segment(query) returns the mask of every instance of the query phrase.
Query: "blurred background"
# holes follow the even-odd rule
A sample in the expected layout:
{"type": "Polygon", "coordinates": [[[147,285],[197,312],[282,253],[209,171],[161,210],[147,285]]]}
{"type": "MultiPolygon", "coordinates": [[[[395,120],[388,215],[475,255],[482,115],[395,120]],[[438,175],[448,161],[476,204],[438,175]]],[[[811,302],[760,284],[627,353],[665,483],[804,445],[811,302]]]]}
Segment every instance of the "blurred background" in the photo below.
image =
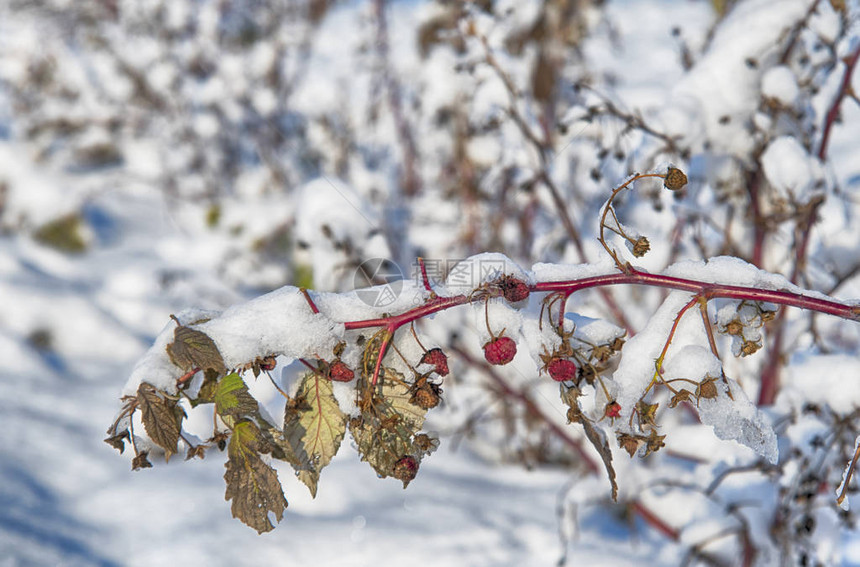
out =
{"type": "MultiPolygon", "coordinates": [[[[600,259],[597,216],[612,187],[635,171],[663,171],[671,163],[688,172],[690,187],[674,195],[647,181],[616,204],[626,223],[650,237],[653,251],[639,264],[656,271],[675,261],[733,254],[802,286],[845,298],[858,298],[860,103],[857,98],[858,2],[847,0],[551,0],[461,2],[441,0],[0,0],[0,560],[0,567],[39,565],[240,565],[265,563],[331,565],[612,565],[701,563],[733,565],[752,547],[763,564],[849,564],[860,556],[852,518],[834,511],[831,490],[798,503],[795,497],[814,460],[819,481],[837,480],[856,434],[854,409],[818,408],[816,427],[834,431],[826,461],[803,435],[784,439],[784,456],[798,446],[795,461],[741,484],[719,504],[698,502],[698,514],[677,494],[656,490],[649,501],[672,530],[660,530],[636,505],[609,505],[606,479],[591,477],[540,419],[487,384],[486,369],[461,357],[446,384],[446,405],[435,419],[443,444],[408,490],[377,478],[352,452],[342,450],[324,476],[315,501],[285,468],[280,469],[290,507],[278,530],[261,537],[232,518],[223,496],[223,463],[216,458],[166,464],[132,475],[128,461],[102,442],[128,373],[173,313],[187,307],[220,309],[287,284],[328,291],[353,290],[358,265],[370,258],[389,258],[409,277],[416,257],[445,261],[487,251],[502,252],[526,268],[537,262],[585,263],[600,259]],[[745,498],[762,499],[757,513],[738,520],[731,505],[745,498]],[[805,518],[814,518],[812,529],[795,532],[805,518]]],[[[759,359],[726,362],[755,400],[770,407],[778,393],[761,393],[757,376],[780,371],[790,387],[792,353],[857,353],[858,328],[835,320],[786,317],[759,359]]],[[[727,467],[752,462],[749,454],[689,434],[676,448],[699,456],[656,464],[643,477],[707,482],[727,467]]],[[[664,299],[658,291],[615,290],[576,297],[570,307],[585,315],[609,319],[633,335],[664,299]]],[[[509,378],[543,406],[550,421],[566,424],[553,388],[542,394],[533,377],[509,378]]],[[[466,319],[451,317],[425,330],[441,345],[460,344],[466,319]]],[[[800,415],[812,392],[785,402],[774,420],[800,415]]],[[[655,488],[644,480],[632,490],[655,488]]]]}

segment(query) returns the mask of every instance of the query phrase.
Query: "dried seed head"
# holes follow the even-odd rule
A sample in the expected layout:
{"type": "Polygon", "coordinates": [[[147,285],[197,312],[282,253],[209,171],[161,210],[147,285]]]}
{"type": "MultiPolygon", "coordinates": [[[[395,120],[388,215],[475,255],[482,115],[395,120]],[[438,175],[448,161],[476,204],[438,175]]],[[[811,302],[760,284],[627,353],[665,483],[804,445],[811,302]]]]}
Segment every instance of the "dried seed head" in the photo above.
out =
{"type": "Polygon", "coordinates": [[[565,359],[553,359],[547,366],[547,372],[554,381],[561,382],[575,380],[577,375],[577,366],[573,361],[565,359]]]}
{"type": "Polygon", "coordinates": [[[516,354],[517,350],[516,343],[508,337],[501,336],[486,343],[483,347],[485,358],[490,364],[497,365],[505,365],[512,361],[516,354]]]}
{"type": "Polygon", "coordinates": [[[620,351],[625,343],[625,339],[618,337],[620,338],[615,338],[609,345],[610,349],[614,352],[616,352],[620,351]]]}
{"type": "Polygon", "coordinates": [[[567,411],[567,417],[568,423],[577,423],[581,422],[582,418],[582,414],[579,407],[570,407],[567,411]]]}
{"type": "Polygon", "coordinates": [[[714,379],[712,378],[707,378],[701,382],[698,388],[698,397],[706,399],[712,399],[716,398],[718,394],[714,379]]]}
{"type": "Polygon", "coordinates": [[[748,356],[756,352],[761,348],[761,344],[758,342],[746,340],[742,344],[740,352],[741,356],[748,356]]]}
{"type": "Polygon", "coordinates": [[[675,191],[679,190],[685,186],[688,182],[687,177],[680,169],[673,167],[669,167],[666,175],[664,179],[664,187],[670,190],[675,191]]]}
{"type": "Polygon", "coordinates": [[[411,403],[423,409],[432,409],[439,405],[441,398],[441,388],[437,385],[427,381],[424,381],[419,387],[415,389],[410,399],[411,403]]]}
{"type": "Polygon", "coordinates": [[[600,345],[593,348],[591,354],[594,359],[601,363],[605,363],[612,357],[613,351],[610,346],[604,345],[600,345]]]}
{"type": "Polygon", "coordinates": [[[739,319],[734,319],[726,324],[725,329],[725,333],[732,336],[741,336],[743,332],[743,325],[739,319]]]}
{"type": "Polygon", "coordinates": [[[619,446],[629,453],[631,458],[633,458],[644,441],[634,436],[622,433],[618,435],[619,446]]]}
{"type": "Polygon", "coordinates": [[[413,446],[420,451],[426,454],[430,454],[438,448],[439,444],[439,440],[423,433],[415,435],[413,442],[413,446]]]}
{"type": "Polygon", "coordinates": [[[640,236],[633,245],[632,250],[633,255],[638,258],[644,256],[650,249],[650,243],[646,237],[640,236]]]}

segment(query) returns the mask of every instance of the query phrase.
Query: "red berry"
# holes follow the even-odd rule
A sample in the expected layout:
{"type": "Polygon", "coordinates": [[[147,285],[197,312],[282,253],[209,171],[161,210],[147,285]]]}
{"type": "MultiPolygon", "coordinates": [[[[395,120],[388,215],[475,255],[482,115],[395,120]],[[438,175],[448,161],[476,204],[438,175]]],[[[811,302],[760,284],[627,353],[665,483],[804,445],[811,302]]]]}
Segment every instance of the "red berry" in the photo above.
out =
{"type": "Polygon", "coordinates": [[[611,401],[605,406],[604,413],[604,417],[615,418],[620,417],[621,407],[616,401],[611,401]]]}
{"type": "Polygon", "coordinates": [[[344,382],[351,382],[354,378],[354,372],[346,364],[339,360],[337,360],[331,364],[329,368],[329,376],[333,381],[344,382]]]}
{"type": "Polygon", "coordinates": [[[433,348],[426,352],[425,352],[420,361],[421,364],[432,364],[436,373],[440,376],[447,376],[449,372],[447,357],[440,348],[433,348]]]}
{"type": "Polygon", "coordinates": [[[551,361],[547,366],[547,370],[551,378],[557,382],[561,382],[575,380],[577,375],[577,366],[573,361],[565,359],[557,358],[551,361]]]}
{"type": "Polygon", "coordinates": [[[497,365],[505,365],[512,361],[517,351],[516,343],[508,337],[502,336],[494,339],[484,345],[483,347],[485,358],[490,364],[497,365]]]}
{"type": "Polygon", "coordinates": [[[391,476],[403,482],[405,487],[408,483],[414,479],[417,474],[419,465],[415,458],[409,455],[402,457],[395,462],[391,476]]]}
{"type": "Polygon", "coordinates": [[[272,371],[276,366],[276,360],[274,356],[267,356],[262,359],[259,364],[259,368],[264,371],[272,371]]]}
{"type": "Polygon", "coordinates": [[[528,285],[523,281],[517,278],[510,276],[505,276],[500,280],[498,285],[507,301],[513,303],[526,299],[529,296],[530,292],[528,285]]]}

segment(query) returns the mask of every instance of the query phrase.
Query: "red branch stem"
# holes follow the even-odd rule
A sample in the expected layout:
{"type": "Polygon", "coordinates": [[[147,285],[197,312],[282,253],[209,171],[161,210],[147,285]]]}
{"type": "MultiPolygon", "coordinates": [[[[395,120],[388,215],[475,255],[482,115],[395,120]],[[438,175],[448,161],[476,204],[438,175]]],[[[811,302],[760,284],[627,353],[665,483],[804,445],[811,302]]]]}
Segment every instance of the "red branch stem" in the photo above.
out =
{"type": "MultiPolygon", "coordinates": [[[[705,300],[718,298],[768,302],[820,312],[855,321],[860,321],[860,305],[850,305],[833,300],[803,294],[783,289],[773,290],[754,287],[714,283],[673,276],[643,272],[629,267],[625,273],[616,273],[555,282],[542,282],[529,286],[531,292],[554,292],[568,294],[581,290],[616,285],[642,285],[690,292],[705,300]]],[[[414,321],[457,306],[484,300],[478,296],[457,295],[449,297],[436,297],[419,306],[397,315],[381,318],[344,322],[345,330],[387,327],[391,332],[414,321]]]]}

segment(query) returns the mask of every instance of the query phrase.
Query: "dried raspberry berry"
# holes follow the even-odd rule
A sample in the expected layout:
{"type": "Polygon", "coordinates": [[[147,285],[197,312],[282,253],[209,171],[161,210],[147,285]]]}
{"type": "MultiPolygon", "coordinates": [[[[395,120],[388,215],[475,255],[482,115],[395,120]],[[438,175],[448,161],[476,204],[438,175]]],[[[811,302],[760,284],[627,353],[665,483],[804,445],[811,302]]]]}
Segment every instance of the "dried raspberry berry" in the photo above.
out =
{"type": "Polygon", "coordinates": [[[409,455],[407,455],[397,460],[394,465],[391,476],[403,482],[405,487],[408,483],[414,479],[417,474],[419,465],[415,458],[409,455]]]}
{"type": "Polygon", "coordinates": [[[329,368],[329,376],[333,381],[344,382],[351,382],[354,378],[354,373],[344,362],[337,360],[331,364],[329,368]]]}
{"type": "Polygon", "coordinates": [[[490,364],[497,365],[505,365],[512,361],[517,351],[516,343],[508,337],[501,336],[486,343],[483,347],[485,358],[490,364]]]}
{"type": "Polygon", "coordinates": [[[573,361],[565,359],[554,359],[547,365],[547,372],[554,381],[561,382],[575,380],[577,375],[577,366],[573,361]]]}
{"type": "Polygon", "coordinates": [[[687,178],[683,171],[674,167],[669,167],[666,175],[664,179],[664,185],[668,190],[676,191],[684,187],[687,183],[687,178]]]}
{"type": "Polygon", "coordinates": [[[421,378],[413,387],[413,392],[409,402],[424,409],[431,409],[436,407],[440,403],[442,390],[438,385],[428,381],[426,378],[421,378]]]}
{"type": "Polygon", "coordinates": [[[272,371],[276,366],[276,360],[274,356],[265,356],[259,364],[259,368],[264,371],[272,371]]]}
{"type": "Polygon", "coordinates": [[[420,361],[421,364],[432,364],[436,373],[440,376],[447,376],[449,372],[447,357],[440,348],[433,348],[426,352],[425,352],[420,361]]]}
{"type": "Polygon", "coordinates": [[[616,401],[611,401],[605,406],[604,413],[604,417],[608,417],[611,419],[620,417],[621,407],[616,401]]]}
{"type": "Polygon", "coordinates": [[[510,276],[505,276],[497,283],[507,301],[513,303],[521,301],[529,297],[530,291],[528,285],[523,281],[517,278],[510,276]]]}

